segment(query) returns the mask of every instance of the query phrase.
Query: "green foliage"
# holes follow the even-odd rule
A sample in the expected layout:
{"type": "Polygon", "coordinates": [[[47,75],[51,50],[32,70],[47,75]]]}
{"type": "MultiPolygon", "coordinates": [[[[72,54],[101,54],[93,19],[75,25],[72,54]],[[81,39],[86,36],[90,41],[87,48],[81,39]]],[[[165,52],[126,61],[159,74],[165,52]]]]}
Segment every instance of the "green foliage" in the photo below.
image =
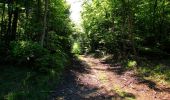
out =
{"type": "Polygon", "coordinates": [[[69,45],[72,43],[69,42],[69,38],[64,36],[58,35],[53,31],[51,31],[50,33],[49,31],[48,41],[47,39],[47,44],[45,45],[48,50],[52,51],[61,50],[66,53],[69,54],[71,50],[70,51],[71,46],[69,45]]]}
{"type": "Polygon", "coordinates": [[[170,81],[170,75],[169,70],[170,72],[169,64],[169,60],[165,60],[161,59],[163,60],[152,60],[154,61],[149,60],[145,61],[147,60],[141,60],[141,64],[137,66],[139,67],[138,68],[137,70],[138,74],[146,78],[148,78],[152,80],[157,81],[161,83],[169,83],[170,81]]]}
{"type": "Polygon", "coordinates": [[[33,1],[35,0],[30,0],[22,1],[20,0],[18,1],[0,2],[0,7],[5,11],[0,11],[2,15],[0,18],[1,19],[3,18],[0,23],[2,23],[0,27],[1,32],[0,37],[0,45],[4,45],[0,48],[0,54],[4,54],[1,57],[0,62],[4,62],[4,58],[6,63],[17,65],[21,65],[20,66],[24,65],[27,67],[32,68],[36,70],[44,70],[48,71],[54,68],[54,69],[58,70],[63,69],[66,64],[67,59],[67,55],[69,55],[71,50],[70,49],[71,47],[68,38],[72,31],[71,26],[71,22],[69,18],[69,5],[67,5],[66,1],[62,0],[51,0],[47,6],[48,13],[46,14],[48,15],[46,19],[48,20],[45,26],[47,26],[45,32],[46,33],[44,39],[43,48],[40,44],[41,39],[42,41],[42,35],[44,27],[44,23],[45,7],[45,2],[41,0],[33,1]],[[11,18],[6,17],[6,16],[10,16],[11,14],[11,18]],[[18,13],[18,17],[16,17],[16,13],[18,13]],[[10,11],[14,11],[10,13],[7,12],[10,11]],[[13,31],[15,31],[15,34],[13,34],[13,31]],[[15,25],[16,23],[16,26],[12,26],[15,25]],[[18,9],[18,11],[15,10],[18,9]]]}
{"type": "Polygon", "coordinates": [[[18,63],[16,64],[22,66],[24,63],[26,67],[27,66],[39,71],[46,71],[51,72],[49,71],[54,70],[58,72],[62,71],[68,60],[67,59],[67,54],[60,50],[60,48],[57,49],[55,47],[56,51],[55,50],[53,54],[50,53],[50,51],[40,46],[38,43],[29,41],[19,41],[17,42],[12,42],[11,45],[11,56],[13,60],[14,61],[18,63]]]}
{"type": "Polygon", "coordinates": [[[128,68],[133,68],[137,66],[137,62],[135,61],[128,61],[128,65],[127,63],[128,68]]]}
{"type": "Polygon", "coordinates": [[[80,43],[76,42],[74,43],[73,44],[72,49],[72,53],[79,54],[81,54],[81,48],[80,43]]]}
{"type": "MultiPolygon", "coordinates": [[[[166,0],[154,0],[150,1],[146,0],[124,0],[120,1],[110,0],[104,0],[96,1],[98,0],[94,0],[92,1],[85,1],[83,5],[82,17],[83,19],[82,24],[84,31],[86,35],[89,39],[86,39],[87,42],[89,42],[91,50],[92,51],[94,52],[95,50],[102,49],[110,53],[118,54],[119,53],[122,55],[127,55],[131,54],[136,55],[136,51],[140,51],[141,46],[142,47],[146,47],[153,48],[156,50],[148,51],[154,54],[159,54],[158,53],[162,54],[167,55],[170,53],[168,49],[170,47],[165,44],[169,44],[169,37],[170,39],[169,28],[170,24],[169,19],[169,14],[166,13],[170,11],[168,8],[170,3],[166,0]]],[[[141,55],[144,55],[143,51],[141,52],[137,53],[141,55]]],[[[82,37],[81,34],[80,37],[82,37]]]]}
{"type": "Polygon", "coordinates": [[[15,62],[20,65],[25,64],[35,65],[34,64],[35,62],[34,61],[35,59],[40,58],[44,55],[49,53],[48,50],[40,46],[38,43],[30,41],[18,41],[16,42],[12,42],[10,45],[11,50],[10,51],[10,55],[15,62]]]}
{"type": "Polygon", "coordinates": [[[31,57],[31,56],[36,58],[49,52],[45,49],[46,48],[41,47],[38,43],[30,41],[19,41],[15,42],[12,42],[11,45],[11,54],[12,56],[17,58],[24,57],[26,58],[31,57]]]}
{"type": "Polygon", "coordinates": [[[38,58],[34,61],[36,62],[35,66],[39,68],[41,69],[39,70],[44,70],[49,72],[53,70],[54,70],[54,71],[59,73],[63,71],[63,70],[67,64],[65,63],[69,63],[68,62],[67,58],[68,59],[66,54],[59,50],[57,52],[53,54],[49,54],[45,55],[40,58],[38,58]]]}
{"type": "Polygon", "coordinates": [[[23,68],[11,66],[4,66],[0,69],[4,71],[0,73],[0,80],[1,84],[0,86],[1,90],[0,95],[0,99],[4,100],[37,100],[41,99],[42,100],[48,100],[50,95],[57,83],[59,83],[61,78],[61,73],[59,74],[58,72],[51,74],[53,73],[44,74],[35,72],[35,71],[28,69],[30,68],[25,68],[25,66],[21,67],[23,68]]]}
{"type": "Polygon", "coordinates": [[[97,51],[105,51],[109,53],[113,54],[116,59],[120,63],[127,69],[135,69],[135,71],[140,72],[147,75],[156,77],[157,76],[162,77],[165,81],[165,79],[169,79],[169,68],[156,63],[161,61],[158,61],[151,64],[147,62],[146,65],[137,65],[144,62],[137,58],[144,57],[153,59],[164,58],[166,57],[169,58],[170,52],[169,45],[170,33],[170,17],[168,12],[170,12],[170,2],[167,0],[99,0],[88,0],[83,2],[82,21],[82,25],[85,35],[79,35],[80,38],[88,38],[83,42],[79,43],[88,43],[90,49],[94,54],[97,51]]]}
{"type": "Polygon", "coordinates": [[[69,57],[71,50],[71,46],[69,38],[70,34],[72,33],[71,22],[69,18],[69,7],[65,0],[52,0],[46,5],[45,1],[41,0],[15,0],[17,1],[0,2],[0,57],[0,63],[7,64],[8,66],[3,69],[4,73],[1,73],[0,80],[3,84],[0,85],[1,91],[0,95],[0,99],[17,100],[46,100],[50,92],[49,90],[53,88],[59,80],[64,69],[69,63],[70,58],[69,57]],[[45,32],[45,36],[43,39],[43,46],[40,45],[43,35],[45,32]],[[45,23],[45,15],[47,15],[46,20],[47,20],[45,23]],[[45,13],[45,6],[46,8],[47,13],[45,13]],[[8,65],[13,65],[12,68],[8,65]]]}

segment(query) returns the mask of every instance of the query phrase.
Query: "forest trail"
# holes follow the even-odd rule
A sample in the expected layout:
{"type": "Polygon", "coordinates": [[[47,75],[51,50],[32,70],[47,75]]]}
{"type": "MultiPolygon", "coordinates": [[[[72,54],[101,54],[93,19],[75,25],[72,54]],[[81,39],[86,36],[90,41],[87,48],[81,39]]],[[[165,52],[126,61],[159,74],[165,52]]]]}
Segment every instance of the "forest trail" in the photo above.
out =
{"type": "Polygon", "coordinates": [[[65,77],[64,81],[57,87],[52,96],[52,100],[169,100],[170,96],[170,88],[163,85],[158,85],[155,83],[149,80],[141,79],[142,78],[136,76],[133,71],[123,71],[121,66],[120,65],[120,64],[111,65],[105,62],[104,60],[95,58],[90,56],[80,56],[80,61],[74,61],[73,66],[73,70],[67,72],[67,74],[65,77]]]}

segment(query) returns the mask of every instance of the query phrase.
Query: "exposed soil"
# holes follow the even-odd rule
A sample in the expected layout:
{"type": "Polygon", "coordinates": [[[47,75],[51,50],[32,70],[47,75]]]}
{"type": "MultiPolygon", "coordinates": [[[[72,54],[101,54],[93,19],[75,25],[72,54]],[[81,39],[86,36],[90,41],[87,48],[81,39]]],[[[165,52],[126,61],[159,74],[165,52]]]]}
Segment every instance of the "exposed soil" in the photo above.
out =
{"type": "Polygon", "coordinates": [[[135,75],[136,74],[132,71],[124,71],[122,74],[122,69],[124,69],[120,66],[122,65],[116,64],[112,66],[104,61],[105,60],[95,58],[88,56],[80,56],[80,61],[74,60],[73,65],[73,69],[69,71],[67,71],[67,73],[63,82],[58,86],[57,87],[55,91],[53,92],[51,100],[170,100],[170,87],[166,86],[162,84],[159,85],[152,81],[141,78],[140,77],[135,75]]]}

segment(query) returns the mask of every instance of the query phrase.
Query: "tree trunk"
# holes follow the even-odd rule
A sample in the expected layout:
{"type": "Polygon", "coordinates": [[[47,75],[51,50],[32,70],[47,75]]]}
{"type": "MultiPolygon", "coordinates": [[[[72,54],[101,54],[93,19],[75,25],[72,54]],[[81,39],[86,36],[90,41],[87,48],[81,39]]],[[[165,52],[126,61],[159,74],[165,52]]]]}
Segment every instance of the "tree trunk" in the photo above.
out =
{"type": "Polygon", "coordinates": [[[5,9],[5,3],[4,1],[3,8],[2,16],[1,23],[1,32],[0,36],[1,40],[4,33],[5,29],[4,31],[4,21],[5,9]]]}
{"type": "Polygon", "coordinates": [[[153,29],[153,33],[157,32],[156,31],[155,28],[156,30],[155,26],[156,16],[155,18],[157,5],[157,0],[155,0],[153,10],[153,17],[152,15],[153,19],[152,21],[153,29]]]}
{"type": "Polygon", "coordinates": [[[29,8],[30,4],[28,0],[25,0],[24,2],[25,8],[25,12],[26,18],[25,27],[24,25],[25,29],[26,39],[28,39],[28,41],[31,37],[28,31],[28,27],[31,27],[28,25],[29,21],[28,23],[29,19],[28,21],[29,17],[29,8]]]}
{"type": "Polygon", "coordinates": [[[162,4],[161,9],[162,7],[161,15],[163,16],[160,16],[159,29],[159,33],[160,33],[159,37],[161,37],[161,40],[159,41],[163,41],[164,40],[164,36],[166,36],[167,35],[165,31],[164,23],[165,17],[165,0],[162,1],[162,4]],[[165,35],[162,35],[163,34],[165,35]]]}
{"type": "Polygon", "coordinates": [[[130,39],[132,43],[132,47],[133,53],[136,59],[137,57],[137,53],[135,47],[135,41],[134,37],[135,39],[133,29],[134,28],[133,25],[133,19],[134,15],[132,9],[133,8],[129,5],[131,5],[129,1],[129,0],[128,1],[128,6],[129,4],[128,8],[129,12],[128,13],[128,30],[130,37],[130,39]]]}
{"type": "Polygon", "coordinates": [[[12,24],[11,26],[12,22],[12,11],[13,13],[12,9],[13,11],[12,6],[12,2],[9,0],[8,3],[8,27],[5,39],[6,39],[6,41],[7,45],[8,45],[11,39],[10,35],[11,37],[11,31],[12,33],[11,28],[12,24]]]}
{"type": "MultiPolygon", "coordinates": [[[[36,11],[37,9],[36,15],[36,19],[37,23],[36,24],[38,25],[38,29],[37,33],[34,37],[34,40],[39,41],[41,41],[41,39],[43,32],[43,23],[44,25],[43,20],[43,15],[42,17],[43,11],[43,7],[42,9],[43,3],[42,5],[42,0],[37,0],[37,7],[36,11]]],[[[44,5],[44,7],[45,7],[45,6],[44,5]]],[[[41,44],[41,43],[40,42],[40,44],[41,44]]]]}
{"type": "Polygon", "coordinates": [[[45,5],[44,18],[44,24],[43,33],[41,39],[41,45],[43,48],[44,44],[45,37],[47,30],[46,32],[47,26],[47,19],[48,5],[48,0],[45,0],[45,5]]]}
{"type": "Polygon", "coordinates": [[[11,41],[15,40],[16,38],[17,25],[19,12],[19,8],[17,7],[16,6],[14,13],[13,12],[14,16],[12,26],[12,32],[11,37],[11,41]]]}
{"type": "Polygon", "coordinates": [[[122,5],[123,11],[121,12],[123,12],[121,17],[122,21],[121,29],[122,37],[122,44],[123,48],[122,46],[123,51],[122,55],[123,53],[123,57],[126,57],[126,49],[125,51],[126,47],[124,39],[125,41],[125,31],[126,17],[126,12],[125,5],[126,7],[125,2],[125,0],[122,0],[122,5]]]}

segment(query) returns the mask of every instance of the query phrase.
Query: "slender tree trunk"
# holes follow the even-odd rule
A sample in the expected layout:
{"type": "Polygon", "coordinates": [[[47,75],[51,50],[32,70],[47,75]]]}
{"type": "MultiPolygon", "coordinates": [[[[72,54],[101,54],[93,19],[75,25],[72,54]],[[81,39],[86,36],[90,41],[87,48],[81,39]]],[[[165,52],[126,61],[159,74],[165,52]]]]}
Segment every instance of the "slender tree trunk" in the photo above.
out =
{"type": "Polygon", "coordinates": [[[121,17],[122,19],[121,31],[122,35],[122,41],[123,45],[122,43],[123,48],[121,49],[123,49],[123,53],[122,53],[125,58],[126,56],[126,49],[125,51],[126,47],[124,39],[125,35],[125,31],[126,17],[126,12],[125,5],[126,7],[125,2],[125,0],[122,0],[122,5],[123,11],[121,12],[123,12],[121,17]]]}
{"type": "Polygon", "coordinates": [[[28,32],[28,27],[30,27],[28,24],[29,19],[28,21],[29,17],[29,8],[30,4],[28,0],[25,0],[24,4],[25,2],[24,6],[25,4],[25,10],[26,20],[24,28],[25,27],[26,40],[27,38],[29,40],[31,38],[29,33],[28,32]]]}
{"type": "Polygon", "coordinates": [[[132,9],[133,8],[129,5],[131,5],[129,1],[129,0],[128,1],[128,11],[129,9],[128,16],[128,30],[130,37],[130,39],[132,43],[132,47],[133,53],[136,59],[137,57],[137,53],[135,47],[135,43],[134,34],[133,29],[134,31],[133,27],[134,29],[133,24],[133,15],[134,17],[132,9]]]}
{"type": "Polygon", "coordinates": [[[4,27],[4,21],[5,9],[5,3],[4,1],[3,8],[2,16],[1,23],[1,32],[0,36],[1,40],[4,33],[5,30],[4,29],[5,25],[4,27]]]}
{"type": "Polygon", "coordinates": [[[48,5],[48,0],[45,0],[45,5],[44,18],[44,24],[43,33],[41,39],[41,46],[43,47],[46,33],[47,31],[46,32],[47,28],[47,19],[48,5]]]}
{"type": "MultiPolygon", "coordinates": [[[[36,39],[34,40],[41,41],[42,36],[43,32],[43,18],[42,13],[43,15],[43,11],[42,4],[43,6],[42,1],[43,0],[37,0],[37,7],[36,11],[37,9],[36,18],[37,24],[39,28],[37,32],[37,33],[34,38],[36,39]]],[[[44,5],[44,7],[45,7],[45,6],[44,5]]],[[[41,45],[41,42],[40,43],[41,45]]]]}
{"type": "Polygon", "coordinates": [[[160,33],[159,37],[161,37],[161,40],[159,41],[163,41],[164,37],[165,36],[167,36],[165,34],[165,32],[166,34],[164,25],[165,13],[165,0],[162,1],[162,7],[161,5],[162,9],[161,14],[163,16],[160,16],[159,29],[159,33],[160,33]],[[163,33],[164,35],[162,35],[163,33]]]}
{"type": "Polygon", "coordinates": [[[152,21],[153,29],[154,30],[152,30],[154,34],[156,31],[156,27],[155,26],[156,22],[155,24],[156,18],[155,14],[156,15],[157,2],[157,0],[155,0],[153,10],[153,17],[152,15],[153,19],[152,21]]]}
{"type": "Polygon", "coordinates": [[[11,39],[10,35],[11,37],[11,31],[12,33],[11,28],[12,24],[11,26],[12,22],[12,11],[13,13],[12,9],[13,11],[12,6],[12,2],[9,0],[8,1],[8,27],[6,35],[5,39],[6,37],[6,41],[7,45],[8,45],[11,39]]]}
{"type": "Polygon", "coordinates": [[[15,40],[16,38],[17,25],[19,12],[19,8],[17,7],[16,6],[14,13],[13,12],[14,16],[12,26],[12,32],[11,37],[11,41],[15,40]]]}
{"type": "Polygon", "coordinates": [[[133,24],[132,15],[133,14],[129,13],[129,20],[128,18],[129,22],[128,29],[130,36],[130,37],[132,44],[133,53],[136,59],[137,56],[137,53],[135,47],[135,42],[133,28],[133,24]]]}

